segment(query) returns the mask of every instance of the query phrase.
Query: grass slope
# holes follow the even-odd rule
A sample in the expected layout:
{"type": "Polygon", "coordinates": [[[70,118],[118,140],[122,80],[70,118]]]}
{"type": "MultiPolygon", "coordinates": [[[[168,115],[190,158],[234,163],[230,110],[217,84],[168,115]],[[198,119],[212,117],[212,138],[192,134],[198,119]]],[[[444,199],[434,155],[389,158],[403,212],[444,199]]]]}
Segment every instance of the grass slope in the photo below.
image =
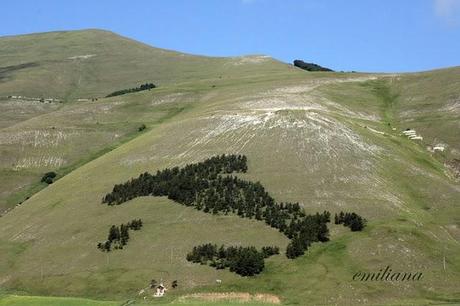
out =
{"type": "Polygon", "coordinates": [[[0,158],[1,187],[0,200],[0,210],[5,210],[21,202],[35,191],[47,186],[39,181],[41,177],[46,171],[55,171],[62,176],[86,162],[99,156],[140,134],[138,128],[143,124],[152,127],[175,116],[188,106],[182,103],[171,103],[160,105],[153,104],[150,96],[145,96],[141,100],[129,95],[118,98],[114,98],[92,102],[81,102],[64,106],[54,111],[31,118],[0,130],[0,141],[2,145],[2,154],[0,158]]]}
{"type": "MultiPolygon", "coordinates": [[[[129,300],[125,302],[107,301],[94,300],[79,298],[50,297],[32,296],[5,295],[7,296],[0,297],[0,306],[75,306],[120,306],[129,305],[133,306],[151,304],[143,301],[139,301],[129,300]]],[[[214,302],[199,300],[190,300],[177,302],[168,303],[159,303],[160,301],[155,302],[154,305],[203,305],[226,306],[242,305],[249,306],[274,305],[272,304],[265,304],[257,302],[226,301],[214,302]]]]}
{"type": "MultiPolygon", "coordinates": [[[[447,176],[441,159],[428,152],[425,147],[400,135],[407,122],[404,113],[412,108],[408,101],[422,99],[408,89],[426,86],[418,75],[381,75],[302,72],[271,61],[241,59],[217,59],[234,63],[229,77],[215,78],[210,73],[219,66],[207,65],[197,70],[196,79],[166,83],[157,90],[90,102],[69,103],[52,112],[15,124],[19,131],[25,126],[35,129],[52,123],[73,131],[80,125],[94,133],[77,135],[75,144],[64,139],[53,149],[76,163],[71,172],[0,219],[0,285],[11,290],[23,290],[31,294],[78,296],[99,299],[123,300],[137,297],[137,292],[153,278],[162,279],[168,284],[177,278],[180,288],[169,292],[165,302],[171,302],[183,295],[195,292],[233,292],[267,293],[277,295],[287,304],[408,304],[460,302],[456,285],[460,279],[459,185],[447,176]],[[99,201],[113,186],[141,173],[197,161],[220,153],[242,153],[248,156],[249,172],[240,176],[255,181],[259,180],[278,201],[299,201],[307,212],[353,210],[366,217],[370,224],[363,233],[352,233],[342,226],[331,225],[332,240],[324,244],[316,244],[301,258],[288,261],[282,254],[269,259],[266,271],[255,278],[242,278],[229,272],[187,263],[184,256],[193,245],[208,242],[262,246],[269,244],[285,247],[288,239],[262,223],[231,216],[212,216],[174,203],[166,199],[149,197],[139,198],[117,207],[102,205],[99,201]],[[134,218],[142,218],[145,227],[133,235],[126,249],[105,254],[96,249],[95,244],[104,239],[110,225],[126,222],[134,218]],[[376,271],[388,265],[399,271],[422,271],[425,276],[423,281],[403,284],[352,282],[352,275],[359,271],[376,271]],[[95,121],[100,123],[108,135],[125,132],[128,140],[112,150],[107,150],[88,163],[78,162],[92,156],[84,152],[98,144],[101,151],[114,141],[101,141],[95,121]],[[144,121],[150,129],[144,133],[135,132],[135,126],[144,121]],[[215,279],[222,279],[222,285],[216,285],[215,279]],[[83,150],[71,159],[73,152],[83,150]]],[[[449,98],[460,93],[445,82],[437,85],[437,92],[450,91],[450,96],[436,96],[439,105],[449,104],[449,98]]],[[[446,153],[456,155],[454,148],[459,145],[454,130],[444,127],[445,141],[453,148],[446,153]]],[[[9,149],[11,153],[35,154],[36,147],[15,144],[9,149]]],[[[423,73],[426,78],[456,79],[448,70],[423,73]]],[[[419,113],[428,104],[422,103],[415,107],[419,113]]],[[[455,111],[446,112],[446,116],[455,116],[455,111]]]]}
{"type": "Polygon", "coordinates": [[[99,301],[87,299],[79,298],[71,298],[51,297],[29,296],[8,295],[0,298],[0,306],[26,306],[30,305],[37,306],[63,306],[61,305],[70,306],[97,306],[101,305],[106,306],[110,306],[121,305],[121,302],[113,302],[99,301]]]}
{"type": "Polygon", "coordinates": [[[199,93],[195,92],[196,84],[203,88],[210,88],[223,82],[231,83],[244,77],[253,81],[275,72],[292,74],[299,73],[288,66],[270,58],[259,56],[231,58],[214,58],[190,55],[151,47],[106,31],[96,30],[53,32],[0,38],[0,109],[2,113],[0,120],[0,143],[1,147],[0,172],[0,212],[10,209],[46,185],[39,183],[41,175],[48,171],[55,171],[62,175],[137,135],[137,129],[142,124],[152,126],[172,117],[189,106],[199,93]],[[146,82],[153,82],[161,87],[145,93],[133,94],[95,101],[91,98],[104,96],[113,91],[137,86],[146,82]],[[39,98],[53,98],[61,100],[40,102],[39,98]],[[179,92],[187,88],[187,95],[179,92]],[[23,98],[8,98],[8,96],[20,96],[23,98]]]}
{"type": "Polygon", "coordinates": [[[398,99],[397,112],[401,123],[405,127],[415,128],[424,138],[423,144],[434,146],[440,144],[444,145],[449,149],[443,155],[447,159],[456,158],[460,158],[460,144],[458,135],[454,132],[460,130],[460,94],[458,89],[460,85],[460,67],[446,69],[433,71],[430,72],[402,75],[395,84],[396,90],[402,93],[398,99]]]}

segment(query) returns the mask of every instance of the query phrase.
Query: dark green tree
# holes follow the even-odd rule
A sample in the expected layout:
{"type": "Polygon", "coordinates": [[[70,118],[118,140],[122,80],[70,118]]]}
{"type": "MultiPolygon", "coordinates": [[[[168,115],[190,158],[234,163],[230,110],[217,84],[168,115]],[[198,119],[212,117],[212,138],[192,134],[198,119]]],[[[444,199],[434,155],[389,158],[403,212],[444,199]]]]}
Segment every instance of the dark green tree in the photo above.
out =
{"type": "Polygon", "coordinates": [[[286,256],[291,259],[304,255],[306,248],[303,243],[299,240],[295,238],[296,239],[291,240],[291,241],[288,245],[286,251],[286,256]]]}

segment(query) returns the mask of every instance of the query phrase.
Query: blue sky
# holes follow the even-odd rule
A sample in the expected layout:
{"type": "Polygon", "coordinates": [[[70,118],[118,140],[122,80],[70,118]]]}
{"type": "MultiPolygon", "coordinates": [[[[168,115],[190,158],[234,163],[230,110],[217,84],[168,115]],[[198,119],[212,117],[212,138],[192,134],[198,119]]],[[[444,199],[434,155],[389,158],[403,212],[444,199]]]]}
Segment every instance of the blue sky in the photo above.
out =
{"type": "Polygon", "coordinates": [[[401,72],[426,70],[435,68],[460,65],[460,0],[297,0],[209,0],[119,1],[97,0],[61,1],[53,0],[29,1],[1,1],[0,36],[37,32],[91,28],[107,29],[154,46],[202,55],[229,56],[252,54],[267,54],[286,62],[299,58],[338,70],[401,72]]]}

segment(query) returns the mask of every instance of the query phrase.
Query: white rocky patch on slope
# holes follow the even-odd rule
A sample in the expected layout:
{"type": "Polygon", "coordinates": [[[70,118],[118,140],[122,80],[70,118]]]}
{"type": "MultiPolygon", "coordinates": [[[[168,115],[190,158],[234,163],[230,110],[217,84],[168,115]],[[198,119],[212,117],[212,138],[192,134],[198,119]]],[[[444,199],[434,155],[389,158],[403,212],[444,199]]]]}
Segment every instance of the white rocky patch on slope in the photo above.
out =
{"type": "Polygon", "coordinates": [[[27,130],[25,131],[20,131],[16,132],[12,131],[5,131],[0,134],[0,145],[22,144],[22,146],[45,147],[55,147],[57,146],[70,137],[77,136],[79,135],[79,132],[75,131],[66,132],[57,130],[27,130]]]}
{"type": "Polygon", "coordinates": [[[270,56],[262,55],[255,55],[251,56],[247,56],[237,57],[232,58],[230,62],[226,63],[226,65],[232,65],[236,66],[250,64],[260,64],[272,59],[270,56]]]}
{"type": "Polygon", "coordinates": [[[73,60],[83,59],[87,59],[93,57],[97,56],[95,55],[97,54],[87,54],[85,55],[79,55],[68,57],[68,59],[73,60]]]}
{"type": "MultiPolygon", "coordinates": [[[[202,120],[208,121],[208,126],[212,126],[203,137],[194,142],[194,145],[201,145],[227,134],[237,133],[239,130],[254,134],[267,132],[272,129],[276,129],[288,131],[294,135],[291,136],[302,135],[299,143],[310,143],[314,142],[319,143],[326,153],[330,150],[332,142],[345,146],[350,150],[358,152],[365,152],[373,155],[380,151],[377,146],[368,144],[361,139],[360,136],[341,123],[317,112],[304,110],[301,114],[283,111],[270,111],[264,112],[256,111],[248,113],[230,114],[220,114],[202,118],[202,120]]],[[[240,152],[242,148],[233,148],[240,152]]],[[[235,146],[239,142],[233,142],[235,146]]]]}
{"type": "Polygon", "coordinates": [[[366,120],[376,121],[380,118],[376,115],[353,111],[338,103],[331,101],[315,91],[319,86],[333,83],[350,82],[361,82],[376,79],[375,75],[359,77],[339,79],[327,79],[323,80],[319,79],[312,80],[303,84],[276,88],[265,92],[261,92],[255,95],[241,99],[242,107],[245,109],[265,111],[290,110],[313,110],[324,111],[352,118],[366,120]]]}
{"type": "Polygon", "coordinates": [[[310,92],[320,86],[329,84],[349,82],[363,82],[371,80],[375,80],[379,78],[376,76],[359,76],[357,77],[331,78],[309,80],[309,81],[302,84],[281,87],[265,92],[265,95],[293,94],[301,94],[305,93],[310,92]]]}
{"type": "Polygon", "coordinates": [[[200,95],[196,95],[189,92],[188,93],[184,92],[175,92],[177,93],[172,93],[164,95],[158,96],[154,96],[151,101],[150,105],[155,106],[163,104],[169,104],[178,102],[183,103],[191,103],[197,100],[199,96],[200,95]]]}
{"type": "Polygon", "coordinates": [[[57,156],[42,155],[44,156],[34,157],[29,157],[18,160],[16,164],[14,165],[13,169],[16,170],[35,168],[45,168],[54,167],[56,168],[61,166],[65,164],[65,160],[61,157],[57,156]]]}

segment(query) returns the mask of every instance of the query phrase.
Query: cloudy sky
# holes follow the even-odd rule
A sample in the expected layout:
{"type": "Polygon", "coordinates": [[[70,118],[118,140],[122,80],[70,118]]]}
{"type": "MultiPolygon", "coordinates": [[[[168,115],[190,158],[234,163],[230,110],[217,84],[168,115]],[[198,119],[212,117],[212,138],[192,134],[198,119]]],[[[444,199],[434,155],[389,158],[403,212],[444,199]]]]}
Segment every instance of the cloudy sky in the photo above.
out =
{"type": "Polygon", "coordinates": [[[460,0],[296,0],[174,0],[138,1],[94,0],[64,1],[53,0],[27,1],[0,1],[2,16],[0,20],[0,36],[37,32],[91,28],[107,29],[144,42],[151,45],[190,53],[217,56],[232,56],[250,54],[267,54],[285,62],[300,59],[317,63],[337,70],[378,71],[391,72],[418,71],[460,65],[460,0]]]}

